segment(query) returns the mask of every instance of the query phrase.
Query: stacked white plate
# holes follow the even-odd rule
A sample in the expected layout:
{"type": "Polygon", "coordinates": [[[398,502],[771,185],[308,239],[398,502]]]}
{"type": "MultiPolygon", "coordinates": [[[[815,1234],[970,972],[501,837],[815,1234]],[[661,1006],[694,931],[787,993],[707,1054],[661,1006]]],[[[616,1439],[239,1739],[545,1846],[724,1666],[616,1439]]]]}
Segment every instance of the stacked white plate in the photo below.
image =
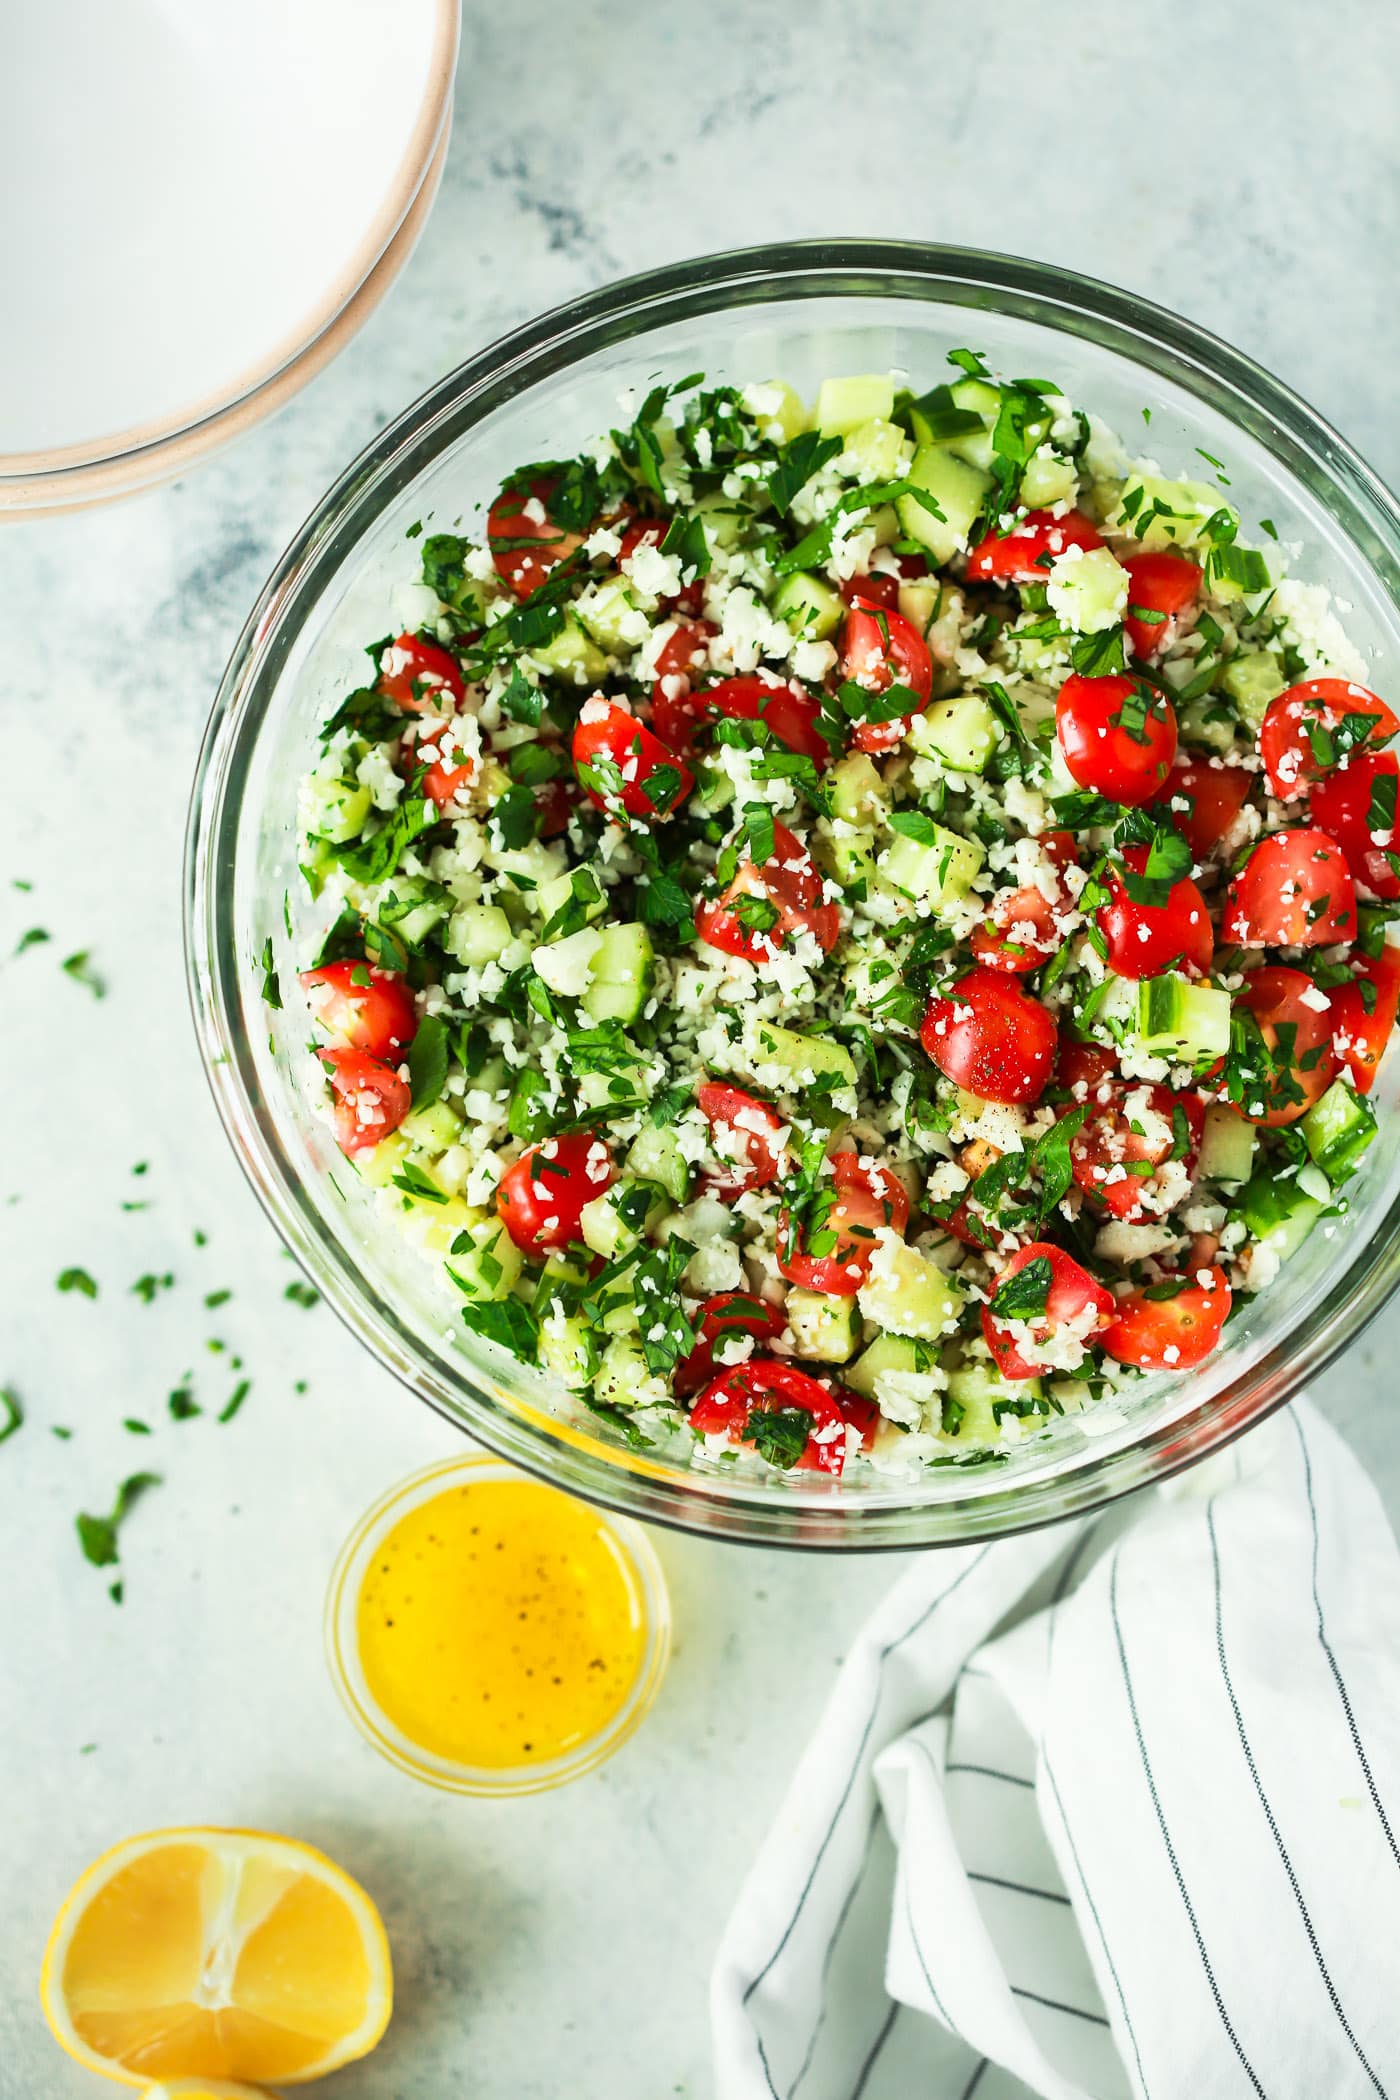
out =
{"type": "Polygon", "coordinates": [[[134,492],[181,473],[282,404],[330,360],[366,319],[406,262],[429,211],[445,158],[459,26],[456,0],[48,0],[7,10],[0,24],[0,74],[12,84],[0,145],[0,275],[8,321],[0,331],[0,514],[68,510],[134,492]]]}

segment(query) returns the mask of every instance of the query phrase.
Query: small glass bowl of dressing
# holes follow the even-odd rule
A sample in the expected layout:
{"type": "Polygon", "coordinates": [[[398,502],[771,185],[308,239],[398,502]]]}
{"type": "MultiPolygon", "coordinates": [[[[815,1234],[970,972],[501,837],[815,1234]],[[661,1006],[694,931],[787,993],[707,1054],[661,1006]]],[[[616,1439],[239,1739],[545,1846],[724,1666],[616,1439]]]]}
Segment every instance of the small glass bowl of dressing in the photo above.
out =
{"type": "Polygon", "coordinates": [[[439,1463],[395,1485],[364,1514],[338,1555],[326,1599],[325,1634],[331,1676],[357,1727],[379,1754],[416,1778],[447,1791],[504,1797],[552,1789],[596,1768],[629,1738],[652,1706],[670,1654],[670,1602],[660,1563],[644,1529],[532,1479],[492,1456],[482,1455],[439,1463]]]}

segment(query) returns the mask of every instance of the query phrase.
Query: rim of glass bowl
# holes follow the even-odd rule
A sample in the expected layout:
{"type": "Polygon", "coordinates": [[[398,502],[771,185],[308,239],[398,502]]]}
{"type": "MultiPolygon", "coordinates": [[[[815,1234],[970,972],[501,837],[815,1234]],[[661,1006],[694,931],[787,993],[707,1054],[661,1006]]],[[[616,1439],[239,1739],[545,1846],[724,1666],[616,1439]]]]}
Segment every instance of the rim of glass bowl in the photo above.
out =
{"type": "Polygon", "coordinates": [[[961,1543],[1009,1534],[1091,1509],[1196,1462],[1284,1403],[1352,1341],[1400,1281],[1400,1198],[1327,1286],[1297,1329],[1278,1337],[1257,1363],[1196,1409],[1178,1407],[1134,1442],[1004,1489],[974,1469],[930,1503],[894,1479],[845,1499],[818,1475],[793,1482],[666,1468],[591,1441],[523,1399],[518,1412],[490,1397],[461,1369],[429,1361],[390,1305],[375,1299],[345,1245],[326,1229],[258,1091],[250,1048],[237,1022],[240,963],[235,944],[232,870],[243,783],[281,669],[321,590],[376,518],[433,459],[520,391],[645,327],[736,306],[837,295],[934,301],[1048,324],[1114,351],[1187,390],[1252,436],[1328,509],[1400,604],[1400,504],[1347,442],[1297,396],[1244,355],[1169,311],[1097,281],[1014,257],[956,247],[864,240],[785,243],[706,256],[619,281],[531,320],[449,373],[374,439],[331,488],[290,543],[255,603],[222,679],[197,765],[185,844],[185,959],[197,1035],[216,1106],[243,1168],[272,1221],[347,1326],[406,1386],[513,1464],[627,1515],[749,1543],[872,1550],[961,1543]]]}

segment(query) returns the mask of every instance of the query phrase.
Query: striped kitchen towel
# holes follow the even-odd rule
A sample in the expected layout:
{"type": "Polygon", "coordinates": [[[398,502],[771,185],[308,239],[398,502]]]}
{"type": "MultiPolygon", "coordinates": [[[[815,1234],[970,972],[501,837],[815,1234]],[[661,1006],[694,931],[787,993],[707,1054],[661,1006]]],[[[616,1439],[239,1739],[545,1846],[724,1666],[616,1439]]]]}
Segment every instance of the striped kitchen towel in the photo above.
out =
{"type": "Polygon", "coordinates": [[[1354,1458],[1312,1407],[1300,1402],[1176,1483],[1143,1494],[1096,1521],[919,1558],[859,1635],[725,1932],[711,1986],[719,2100],[1225,2100],[1400,2100],[1400,1557],[1375,1491],[1354,1458]]]}

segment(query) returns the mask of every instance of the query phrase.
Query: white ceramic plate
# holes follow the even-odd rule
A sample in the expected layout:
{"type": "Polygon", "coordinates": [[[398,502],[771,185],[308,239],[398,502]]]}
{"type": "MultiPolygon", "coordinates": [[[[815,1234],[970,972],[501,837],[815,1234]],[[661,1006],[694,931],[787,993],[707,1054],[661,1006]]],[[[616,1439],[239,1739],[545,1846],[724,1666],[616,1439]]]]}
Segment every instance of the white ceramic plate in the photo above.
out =
{"type": "Polygon", "coordinates": [[[449,108],[458,26],[455,0],[54,0],[0,10],[0,73],[12,86],[0,139],[0,273],[14,317],[0,332],[0,474],[27,475],[114,457],[180,430],[255,391],[333,323],[382,256],[418,192],[449,108]]]}

